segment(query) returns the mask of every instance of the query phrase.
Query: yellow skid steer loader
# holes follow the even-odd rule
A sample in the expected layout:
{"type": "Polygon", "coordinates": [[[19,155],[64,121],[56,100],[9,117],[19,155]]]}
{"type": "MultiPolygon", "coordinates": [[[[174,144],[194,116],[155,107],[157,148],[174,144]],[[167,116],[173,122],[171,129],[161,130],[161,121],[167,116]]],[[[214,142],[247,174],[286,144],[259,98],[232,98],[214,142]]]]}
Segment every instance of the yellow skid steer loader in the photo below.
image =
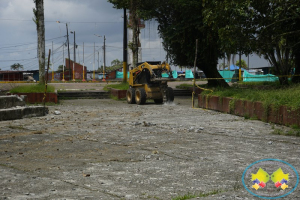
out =
{"type": "Polygon", "coordinates": [[[174,99],[174,93],[172,88],[168,87],[167,82],[176,80],[172,77],[172,72],[170,67],[167,63],[155,62],[150,62],[138,63],[137,67],[130,70],[129,81],[129,88],[126,95],[127,102],[130,104],[136,103],[140,105],[145,103],[147,99],[153,99],[155,103],[160,104],[164,102],[172,102],[174,99]]]}

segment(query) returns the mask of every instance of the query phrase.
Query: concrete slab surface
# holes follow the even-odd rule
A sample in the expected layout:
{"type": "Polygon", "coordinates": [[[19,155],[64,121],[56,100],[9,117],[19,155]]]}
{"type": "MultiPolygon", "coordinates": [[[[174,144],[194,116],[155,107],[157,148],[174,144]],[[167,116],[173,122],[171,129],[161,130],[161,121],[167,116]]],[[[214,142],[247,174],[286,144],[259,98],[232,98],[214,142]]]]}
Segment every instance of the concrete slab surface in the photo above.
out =
{"type": "MultiPolygon", "coordinates": [[[[102,199],[106,200],[115,199],[142,199],[161,200],[170,199],[188,194],[207,193],[217,192],[206,197],[198,197],[192,199],[259,199],[246,191],[241,182],[242,175],[247,166],[256,161],[267,158],[274,158],[284,160],[300,171],[300,138],[270,134],[276,129],[283,131],[290,131],[287,127],[274,125],[254,120],[249,120],[239,117],[207,110],[191,108],[192,103],[190,98],[176,98],[174,104],[168,105],[156,105],[151,103],[141,106],[133,104],[129,106],[126,102],[106,99],[96,99],[66,100],[55,106],[49,106],[49,112],[47,116],[0,122],[0,199],[102,199]]],[[[294,192],[283,199],[300,199],[299,187],[294,192]]]]}

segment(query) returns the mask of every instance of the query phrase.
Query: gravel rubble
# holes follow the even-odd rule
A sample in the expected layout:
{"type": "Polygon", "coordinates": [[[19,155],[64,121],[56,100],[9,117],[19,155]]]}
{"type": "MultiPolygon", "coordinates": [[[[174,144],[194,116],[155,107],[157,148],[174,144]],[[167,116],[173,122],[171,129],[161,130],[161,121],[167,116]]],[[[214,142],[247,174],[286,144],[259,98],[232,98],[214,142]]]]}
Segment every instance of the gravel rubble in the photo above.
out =
{"type": "MultiPolygon", "coordinates": [[[[191,108],[191,98],[176,98],[174,104],[157,105],[151,102],[144,105],[128,104],[123,101],[104,99],[64,100],[58,105],[49,107],[49,114],[43,117],[27,118],[19,120],[0,122],[0,199],[102,199],[106,200],[117,199],[170,199],[188,194],[209,193],[216,192],[206,197],[196,197],[191,199],[259,199],[246,191],[241,182],[242,175],[247,166],[256,161],[267,158],[274,158],[283,160],[291,164],[300,172],[300,141],[298,137],[277,135],[271,134],[275,128],[284,131],[289,131],[288,127],[281,126],[208,110],[191,108]]],[[[300,199],[299,187],[293,193],[282,199],[300,199]]]]}

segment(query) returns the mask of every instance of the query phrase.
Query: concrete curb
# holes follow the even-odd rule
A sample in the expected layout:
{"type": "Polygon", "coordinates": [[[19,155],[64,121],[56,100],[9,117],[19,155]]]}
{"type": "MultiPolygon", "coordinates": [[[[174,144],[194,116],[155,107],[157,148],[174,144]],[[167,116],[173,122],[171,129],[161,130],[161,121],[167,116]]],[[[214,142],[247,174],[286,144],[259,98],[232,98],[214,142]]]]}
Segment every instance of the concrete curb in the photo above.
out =
{"type": "Polygon", "coordinates": [[[24,96],[19,97],[15,95],[10,95],[12,96],[1,96],[0,99],[0,109],[4,109],[13,107],[18,106],[25,106],[24,96]]]}
{"type": "Polygon", "coordinates": [[[46,109],[46,113],[48,113],[48,109],[47,106],[44,110],[44,107],[42,106],[34,106],[30,107],[17,107],[13,108],[5,109],[0,110],[0,121],[8,120],[12,120],[26,118],[34,117],[45,116],[45,111],[46,109]]]}
{"type": "Polygon", "coordinates": [[[48,113],[48,109],[47,107],[39,106],[34,106],[26,107],[25,104],[26,96],[22,96],[20,97],[16,95],[13,95],[9,96],[0,96],[0,121],[8,120],[12,120],[26,118],[44,116],[48,113]]]}

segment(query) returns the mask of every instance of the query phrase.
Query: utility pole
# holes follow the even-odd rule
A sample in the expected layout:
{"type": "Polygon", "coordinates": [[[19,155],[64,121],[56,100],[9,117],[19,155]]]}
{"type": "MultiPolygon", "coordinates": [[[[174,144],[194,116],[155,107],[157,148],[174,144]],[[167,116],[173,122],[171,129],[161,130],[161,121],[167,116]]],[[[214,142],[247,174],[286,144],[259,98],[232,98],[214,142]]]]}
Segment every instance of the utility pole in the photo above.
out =
{"type": "Polygon", "coordinates": [[[241,81],[241,65],[242,67],[241,58],[241,50],[239,53],[239,66],[240,64],[239,69],[239,81],[241,81]]]}
{"type": "MultiPolygon", "coordinates": [[[[103,77],[102,81],[106,81],[105,78],[105,39],[106,41],[105,36],[104,34],[104,39],[103,54],[103,73],[102,77],[103,77]]],[[[99,67],[99,50],[98,52],[98,69],[99,67]]],[[[94,57],[95,55],[95,42],[94,44],[94,57]]],[[[102,37],[102,36],[95,34],[94,35],[98,37],[102,37]]]]}
{"type": "Polygon", "coordinates": [[[76,48],[75,35],[75,31],[73,32],[72,30],[71,33],[74,33],[74,53],[73,68],[73,81],[75,81],[75,70],[74,67],[75,69],[76,57],[76,48]]]}
{"type": "Polygon", "coordinates": [[[64,67],[65,63],[64,56],[64,45],[66,44],[63,44],[63,77],[62,81],[64,82],[65,81],[64,76],[64,67]]]}
{"type": "MultiPolygon", "coordinates": [[[[52,80],[50,81],[54,81],[54,72],[53,67],[54,69],[53,56],[53,40],[52,42],[52,52],[51,50],[52,54],[52,80]]],[[[48,77],[48,74],[47,75],[48,77]]]]}
{"type": "Polygon", "coordinates": [[[98,70],[99,68],[99,49],[98,51],[98,70]]]}
{"type": "Polygon", "coordinates": [[[68,49],[68,53],[69,67],[69,81],[71,78],[71,74],[70,61],[70,55],[69,44],[69,40],[68,27],[67,23],[66,22],[67,35],[68,49]]]}
{"type": "Polygon", "coordinates": [[[105,78],[105,66],[106,64],[105,65],[106,61],[106,57],[105,52],[106,54],[105,50],[106,52],[105,47],[105,41],[106,39],[104,34],[104,44],[103,48],[104,52],[103,65],[103,77],[102,81],[106,81],[105,78]]]}
{"type": "MultiPolygon", "coordinates": [[[[69,67],[69,81],[71,79],[70,70],[71,69],[70,66],[70,57],[69,42],[69,38],[68,29],[68,25],[69,24],[65,23],[66,24],[67,36],[68,49],[68,53],[69,67]]],[[[57,21],[55,22],[60,23],[61,23],[63,22],[57,21]]],[[[64,81],[65,81],[64,77],[63,80],[64,81]]]]}
{"type": "Polygon", "coordinates": [[[84,65],[84,41],[83,43],[83,76],[82,81],[85,82],[86,81],[85,78],[84,65]]]}
{"type": "Polygon", "coordinates": [[[93,57],[94,55],[93,69],[93,77],[92,81],[96,81],[95,78],[95,41],[94,43],[94,53],[93,57]]]}
{"type": "Polygon", "coordinates": [[[123,41],[123,82],[126,83],[127,81],[127,19],[126,10],[124,7],[124,23],[123,30],[124,34],[123,41]]]}

